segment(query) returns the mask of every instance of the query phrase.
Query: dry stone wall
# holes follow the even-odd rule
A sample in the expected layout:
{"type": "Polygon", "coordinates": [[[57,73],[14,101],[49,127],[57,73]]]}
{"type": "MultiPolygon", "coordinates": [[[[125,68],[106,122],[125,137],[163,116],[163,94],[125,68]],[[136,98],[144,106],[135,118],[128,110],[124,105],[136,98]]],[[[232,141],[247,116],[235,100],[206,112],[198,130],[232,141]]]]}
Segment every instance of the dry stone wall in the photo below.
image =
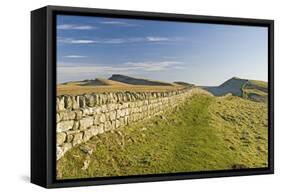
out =
{"type": "Polygon", "coordinates": [[[191,89],[186,89],[169,92],[145,92],[141,93],[129,92],[103,93],[97,93],[73,96],[67,95],[57,96],[56,101],[56,122],[57,160],[61,158],[66,152],[72,148],[72,147],[87,141],[92,137],[96,135],[128,125],[131,123],[151,117],[164,111],[168,108],[171,108],[178,105],[186,99],[196,93],[205,91],[198,88],[191,89]]]}

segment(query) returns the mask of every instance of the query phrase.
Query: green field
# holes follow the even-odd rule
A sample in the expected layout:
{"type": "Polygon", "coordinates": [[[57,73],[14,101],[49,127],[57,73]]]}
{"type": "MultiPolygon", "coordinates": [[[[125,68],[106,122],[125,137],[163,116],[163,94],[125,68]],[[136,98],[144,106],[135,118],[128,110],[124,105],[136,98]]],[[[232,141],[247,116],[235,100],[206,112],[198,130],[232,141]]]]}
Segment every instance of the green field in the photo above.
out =
{"type": "Polygon", "coordinates": [[[266,103],[252,101],[238,97],[232,96],[214,97],[200,94],[202,95],[197,95],[186,101],[183,105],[172,110],[168,110],[166,113],[141,122],[132,124],[126,127],[99,135],[94,137],[82,146],[94,151],[91,153],[86,153],[81,150],[81,145],[78,146],[66,153],[57,163],[57,175],[58,179],[132,175],[165,173],[199,171],[245,168],[267,167],[267,136],[268,132],[267,121],[267,110],[266,103]]]}

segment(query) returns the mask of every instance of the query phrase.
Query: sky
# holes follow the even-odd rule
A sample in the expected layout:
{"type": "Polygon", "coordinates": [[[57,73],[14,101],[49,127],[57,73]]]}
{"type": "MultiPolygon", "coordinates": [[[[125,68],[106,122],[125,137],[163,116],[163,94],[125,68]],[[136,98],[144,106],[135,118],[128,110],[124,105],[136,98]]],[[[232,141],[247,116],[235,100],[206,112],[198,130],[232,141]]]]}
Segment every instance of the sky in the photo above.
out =
{"type": "Polygon", "coordinates": [[[228,79],[235,77],[267,81],[268,62],[267,27],[262,27],[231,25],[195,23],[132,19],[110,18],[102,17],[57,15],[57,79],[58,83],[99,78],[108,78],[113,74],[119,74],[141,78],[145,78],[167,82],[182,81],[203,86],[214,86],[219,85],[228,79]]]}

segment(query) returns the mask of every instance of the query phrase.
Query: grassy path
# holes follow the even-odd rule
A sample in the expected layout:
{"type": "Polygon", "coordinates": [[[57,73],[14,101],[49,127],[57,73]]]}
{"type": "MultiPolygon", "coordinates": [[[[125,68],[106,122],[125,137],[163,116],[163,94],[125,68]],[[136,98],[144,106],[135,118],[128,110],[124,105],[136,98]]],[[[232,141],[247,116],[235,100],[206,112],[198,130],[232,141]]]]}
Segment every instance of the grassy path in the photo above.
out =
{"type": "MultiPolygon", "coordinates": [[[[202,96],[196,96],[189,100],[182,106],[168,112],[164,115],[160,115],[148,120],[125,127],[125,128],[96,136],[86,143],[87,146],[94,149],[93,154],[85,154],[78,146],[66,154],[63,158],[58,161],[57,168],[58,178],[70,178],[93,177],[147,174],[211,170],[228,169],[240,167],[254,167],[257,165],[266,165],[266,153],[263,153],[266,149],[266,136],[264,122],[259,122],[252,124],[252,120],[247,121],[241,126],[236,125],[233,121],[220,115],[221,111],[229,111],[220,106],[221,101],[230,106],[232,102],[238,100],[238,103],[242,103],[238,97],[230,100],[221,98],[218,100],[214,97],[200,95],[202,96]],[[242,129],[249,125],[253,125],[253,131],[241,139],[242,129]],[[258,138],[258,144],[253,141],[258,138]],[[260,129],[263,133],[255,132],[260,129]],[[264,151],[256,153],[258,149],[264,151]],[[248,145],[244,146],[243,141],[248,145]],[[214,125],[218,121],[219,125],[214,125]]],[[[261,109],[260,104],[251,104],[254,112],[261,109]]],[[[247,108],[250,101],[241,99],[247,108]]]]}

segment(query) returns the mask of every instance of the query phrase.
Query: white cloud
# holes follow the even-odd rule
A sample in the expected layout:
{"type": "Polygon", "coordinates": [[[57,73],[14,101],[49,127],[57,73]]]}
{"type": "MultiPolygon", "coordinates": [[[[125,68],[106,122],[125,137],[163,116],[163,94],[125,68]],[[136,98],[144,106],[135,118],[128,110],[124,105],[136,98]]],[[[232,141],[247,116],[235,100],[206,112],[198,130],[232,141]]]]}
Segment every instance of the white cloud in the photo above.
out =
{"type": "Polygon", "coordinates": [[[60,43],[73,44],[93,44],[98,42],[93,40],[87,39],[79,39],[63,38],[58,38],[58,42],[60,43]]]}
{"type": "Polygon", "coordinates": [[[130,66],[138,68],[136,69],[141,69],[145,71],[161,71],[165,70],[174,69],[180,66],[177,66],[183,64],[183,62],[177,61],[160,61],[158,62],[127,62],[126,65],[130,65],[130,66]]]}
{"type": "Polygon", "coordinates": [[[100,24],[113,25],[119,26],[130,27],[138,26],[140,25],[129,23],[122,21],[109,20],[107,21],[101,21],[100,24]]]}
{"type": "Polygon", "coordinates": [[[103,21],[99,23],[106,24],[114,24],[117,25],[115,24],[120,25],[128,24],[126,22],[118,21],[103,21]]]}
{"type": "Polygon", "coordinates": [[[98,43],[96,41],[90,40],[72,40],[71,43],[76,44],[89,44],[98,43]]]}
{"type": "Polygon", "coordinates": [[[85,58],[88,56],[78,55],[67,55],[62,57],[66,58],[85,58]]]}
{"type": "Polygon", "coordinates": [[[107,77],[113,74],[135,75],[140,73],[147,72],[154,72],[169,71],[175,69],[184,69],[183,62],[177,61],[153,61],[149,62],[127,62],[119,65],[109,64],[84,64],[58,63],[58,80],[79,80],[89,78],[93,78],[98,76],[107,77]]]}
{"type": "Polygon", "coordinates": [[[142,37],[124,38],[119,38],[103,39],[99,39],[97,38],[96,40],[90,39],[81,39],[63,38],[58,38],[58,41],[62,43],[73,44],[116,44],[135,43],[150,43],[150,42],[154,43],[165,42],[169,42],[181,40],[181,38],[177,37],[157,37],[150,36],[146,37],[142,37]]]}
{"type": "Polygon", "coordinates": [[[150,36],[146,37],[147,41],[154,42],[164,41],[168,41],[173,40],[171,38],[163,37],[155,37],[150,36]]]}
{"type": "Polygon", "coordinates": [[[97,27],[89,25],[82,25],[66,24],[60,24],[62,25],[58,25],[57,28],[59,30],[87,30],[96,29],[97,27]]]}
{"type": "Polygon", "coordinates": [[[61,63],[58,65],[58,69],[64,73],[117,73],[131,71],[131,72],[138,71],[160,71],[169,70],[173,69],[182,68],[182,66],[183,62],[177,61],[157,61],[153,62],[127,62],[120,65],[113,65],[105,64],[107,65],[99,64],[79,64],[61,63]]]}

